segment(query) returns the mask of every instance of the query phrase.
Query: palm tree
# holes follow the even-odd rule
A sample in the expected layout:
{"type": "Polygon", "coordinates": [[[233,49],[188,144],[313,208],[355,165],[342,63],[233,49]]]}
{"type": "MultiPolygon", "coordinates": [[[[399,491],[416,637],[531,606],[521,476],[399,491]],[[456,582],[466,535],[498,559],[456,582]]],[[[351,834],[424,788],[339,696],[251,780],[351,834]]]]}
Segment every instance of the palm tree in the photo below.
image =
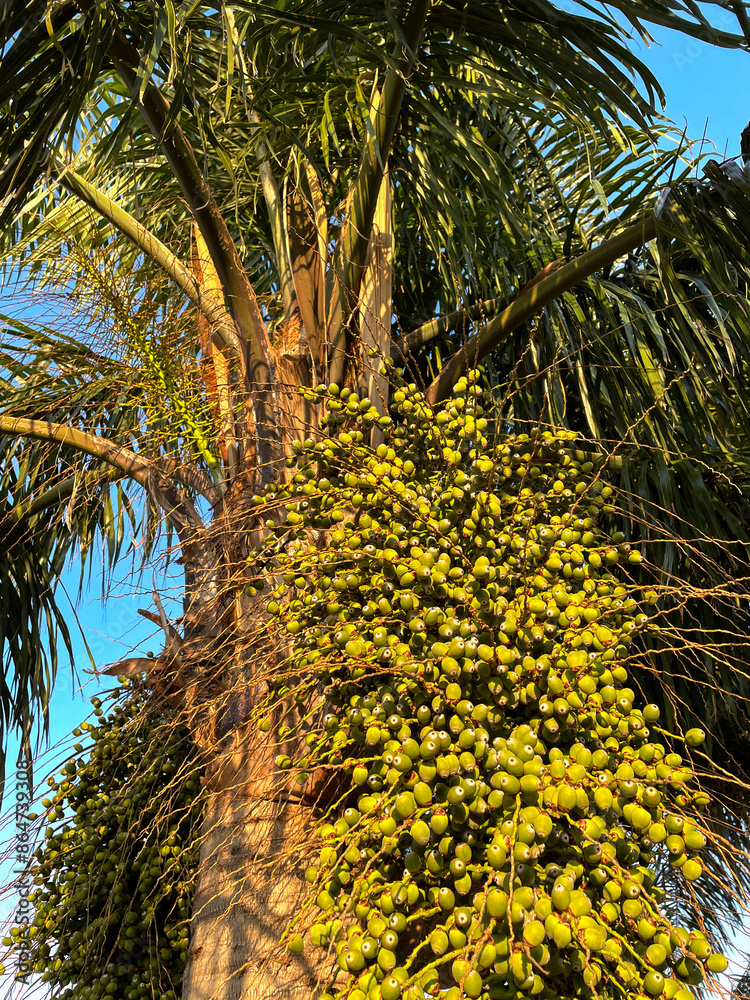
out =
{"type": "MultiPolygon", "coordinates": [[[[4,272],[14,289],[67,295],[65,333],[7,306],[0,427],[3,577],[10,591],[0,619],[7,650],[3,724],[30,730],[31,715],[46,708],[51,672],[38,643],[45,620],[67,639],[52,587],[68,552],[102,537],[110,566],[122,557],[127,522],[145,516],[148,561],[161,518],[174,535],[184,573],[183,615],[171,624],[156,603],[166,640],[163,654],[114,665],[114,672],[173,673],[207,746],[239,751],[214,769],[184,997],[308,996],[317,971],[292,957],[282,970],[265,962],[305,889],[289,845],[313,823],[312,795],[272,802],[273,763],[261,734],[249,730],[247,629],[261,612],[245,592],[242,565],[258,534],[249,499],[284,474],[284,459],[294,438],[321,433],[299,389],[323,382],[354,386],[381,405],[372,445],[387,427],[388,387],[377,358],[394,352],[436,401],[477,358],[506,402],[507,420],[568,425],[596,443],[591,458],[606,461],[631,499],[626,521],[634,537],[653,535],[649,572],[660,580],[742,576],[747,565],[747,252],[744,234],[750,183],[741,165],[709,161],[696,181],[688,147],[656,113],[659,85],[628,49],[625,23],[643,38],[654,23],[727,47],[750,45],[750,36],[717,29],[690,2],[557,6],[544,0],[515,5],[437,2],[343,4],[339,0],[212,4],[31,2],[4,10],[2,24],[0,180],[4,272]],[[260,858],[267,873],[248,906],[243,864],[260,858]],[[207,664],[225,683],[197,683],[207,664]]],[[[686,660],[655,652],[686,712],[729,714],[722,692],[745,693],[736,670],[742,651],[721,653],[744,610],[734,606],[731,624],[701,656],[712,686],[697,693],[678,676],[686,660]]],[[[745,4],[713,4],[747,32],[745,4]]],[[[696,632],[713,611],[705,599],[692,614],[696,632]]],[[[713,594],[713,610],[735,597],[713,594]]]]}

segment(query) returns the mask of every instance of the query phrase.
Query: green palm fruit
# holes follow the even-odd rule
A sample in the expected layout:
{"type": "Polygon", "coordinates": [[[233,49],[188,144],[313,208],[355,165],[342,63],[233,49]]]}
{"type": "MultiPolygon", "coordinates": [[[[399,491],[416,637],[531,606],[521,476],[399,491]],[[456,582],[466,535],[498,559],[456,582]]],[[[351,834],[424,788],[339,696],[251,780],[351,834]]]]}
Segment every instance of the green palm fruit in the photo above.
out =
{"type": "Polygon", "coordinates": [[[532,948],[536,947],[544,941],[546,934],[544,926],[542,922],[538,920],[531,920],[525,924],[523,931],[523,940],[532,948]]]}
{"type": "Polygon", "coordinates": [[[434,954],[441,955],[447,951],[450,945],[447,933],[442,928],[438,928],[431,933],[430,938],[430,946],[434,954]]]}
{"type": "Polygon", "coordinates": [[[715,953],[710,955],[706,961],[706,967],[708,971],[714,974],[725,972],[728,966],[728,960],[723,954],[715,953]]]}
{"type": "MultiPolygon", "coordinates": [[[[640,592],[628,572],[640,555],[607,531],[600,515],[612,516],[612,490],[593,466],[569,454],[569,432],[543,431],[483,438],[490,413],[475,371],[460,377],[449,399],[433,407],[395,368],[386,366],[396,380],[391,398],[396,419],[375,451],[364,446],[365,412],[352,392],[321,389],[314,394],[335,419],[324,442],[298,442],[285,484],[276,484],[255,507],[266,518],[281,505],[295,517],[275,526],[253,556],[253,572],[287,582],[267,602],[272,630],[296,629],[293,670],[326,698],[303,769],[329,768],[350,780],[350,791],[332,811],[312,889],[328,924],[340,919],[353,930],[338,952],[345,959],[331,997],[419,995],[423,954],[407,932],[428,917],[441,922],[428,932],[435,984],[442,964],[454,961],[454,986],[445,996],[576,996],[588,991],[611,1000],[620,990],[672,999],[673,979],[663,976],[673,928],[659,908],[661,888],[643,865],[662,841],[689,881],[703,870],[688,854],[705,846],[693,822],[679,824],[694,797],[692,768],[648,734],[660,717],[658,706],[641,704],[628,680],[638,635],[650,628],[655,592],[640,592]],[[353,947],[358,923],[374,944],[353,947]],[[401,937],[398,954],[382,944],[388,932],[401,937]],[[352,824],[337,825],[356,800],[352,824]],[[305,580],[305,600],[296,595],[297,580],[305,580]],[[293,528],[295,546],[284,541],[293,528]]],[[[287,749],[289,778],[303,765],[287,749]]],[[[273,696],[290,697],[281,683],[273,696]]]]}
{"type": "MultiPolygon", "coordinates": [[[[47,829],[32,872],[34,882],[46,888],[29,896],[35,915],[31,923],[11,930],[10,943],[23,949],[19,971],[34,971],[55,990],[71,1000],[115,995],[128,996],[133,981],[148,981],[154,968],[179,988],[185,964],[200,820],[204,798],[199,785],[200,759],[186,731],[172,723],[168,710],[144,712],[145,695],[138,685],[128,681],[106,701],[94,699],[96,723],[84,723],[73,732],[88,739],[73,746],[76,756],[63,766],[64,781],[47,781],[53,793],[45,805],[47,829]],[[92,956],[107,953],[109,963],[103,976],[92,956]],[[170,777],[179,770],[181,780],[170,777]]],[[[291,953],[300,951],[302,937],[291,933],[286,944],[291,953]]],[[[317,867],[308,868],[307,881],[316,881],[317,867]]]]}

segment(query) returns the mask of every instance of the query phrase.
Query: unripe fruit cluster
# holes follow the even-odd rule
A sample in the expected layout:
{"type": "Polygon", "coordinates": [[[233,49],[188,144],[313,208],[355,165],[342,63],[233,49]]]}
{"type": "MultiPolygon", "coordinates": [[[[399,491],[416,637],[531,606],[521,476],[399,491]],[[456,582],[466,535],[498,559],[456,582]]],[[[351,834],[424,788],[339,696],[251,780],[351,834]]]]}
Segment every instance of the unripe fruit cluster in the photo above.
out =
{"type": "Polygon", "coordinates": [[[14,928],[4,942],[20,957],[19,978],[36,974],[56,996],[68,1000],[137,1000],[145,997],[172,1000],[179,996],[188,943],[188,928],[197,860],[199,827],[204,799],[194,745],[184,729],[173,726],[164,714],[150,711],[142,695],[132,693],[127,680],[107,706],[93,698],[95,724],[84,723],[72,733],[81,739],[57,779],[49,778],[49,797],[42,800],[47,824],[42,844],[35,853],[30,872],[34,887],[30,897],[34,914],[30,922],[14,928]]]}
{"type": "MultiPolygon", "coordinates": [[[[281,636],[294,637],[293,671],[325,689],[325,712],[297,760],[281,754],[276,764],[303,776],[320,765],[346,771],[352,784],[347,804],[320,825],[321,850],[307,874],[320,915],[310,934],[313,946],[334,947],[338,965],[324,998],[366,1000],[477,997],[640,996],[692,1000],[690,988],[726,965],[702,934],[674,927],[663,913],[654,864],[661,858],[691,882],[702,875],[700,810],[709,800],[695,785],[692,764],[653,736],[659,709],[639,702],[627,676],[636,638],[655,626],[649,613],[657,598],[630,585],[626,568],[641,556],[598,524],[613,492],[590,463],[578,463],[569,453],[572,434],[542,432],[503,436],[473,373],[467,375],[444,406],[432,408],[414,386],[398,382],[393,396],[396,424],[386,445],[366,447],[362,403],[336,390],[316,390],[341,433],[326,440],[297,442],[288,480],[254,501],[270,532],[253,556],[255,593],[267,578],[277,581],[267,605],[281,636]]],[[[687,747],[701,744],[702,733],[690,731],[687,747]]],[[[293,951],[304,946],[290,929],[293,951]]]]}

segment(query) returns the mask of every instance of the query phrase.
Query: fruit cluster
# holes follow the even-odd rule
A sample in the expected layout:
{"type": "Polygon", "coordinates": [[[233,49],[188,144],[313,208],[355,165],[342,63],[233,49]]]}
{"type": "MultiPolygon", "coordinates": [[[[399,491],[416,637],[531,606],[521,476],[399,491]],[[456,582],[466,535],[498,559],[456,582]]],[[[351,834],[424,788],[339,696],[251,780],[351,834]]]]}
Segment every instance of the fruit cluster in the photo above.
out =
{"type": "Polygon", "coordinates": [[[20,956],[19,978],[35,974],[52,988],[54,996],[73,1000],[135,1000],[142,997],[172,1000],[179,995],[188,942],[188,927],[197,859],[199,827],[203,798],[194,747],[186,731],[173,725],[166,715],[148,710],[144,698],[123,687],[115,694],[106,712],[99,697],[93,699],[95,723],[83,723],[72,734],[87,741],[74,744],[75,755],[61,768],[59,779],[49,778],[50,796],[42,800],[47,824],[44,839],[32,862],[34,916],[31,922],[14,928],[4,942],[20,956]]]}
{"type": "MultiPolygon", "coordinates": [[[[620,534],[604,530],[613,492],[591,463],[573,460],[568,432],[504,435],[474,372],[459,381],[445,405],[434,408],[396,373],[390,441],[373,451],[363,442],[378,413],[371,403],[336,387],[313,390],[337,436],[297,442],[288,480],[253,501],[269,532],[251,558],[253,593],[274,581],[267,610],[295,648],[288,675],[278,680],[277,693],[324,692],[319,725],[308,715],[295,759],[280,753],[276,765],[303,779],[312,768],[326,766],[346,775],[348,794],[320,825],[320,856],[306,873],[319,914],[310,931],[311,944],[335,950],[338,965],[324,1000],[421,1000],[427,994],[446,998],[626,996],[694,1000],[690,988],[727,965],[702,933],[673,926],[660,909],[659,865],[670,865],[691,882],[702,875],[700,813],[709,798],[697,788],[689,754],[704,739],[700,730],[660,739],[658,706],[641,705],[627,673],[641,634],[654,629],[655,592],[639,593],[626,570],[641,559],[620,534]],[[681,738],[686,756],[673,750],[681,738]]],[[[307,947],[297,928],[289,929],[291,950],[307,947]]]]}

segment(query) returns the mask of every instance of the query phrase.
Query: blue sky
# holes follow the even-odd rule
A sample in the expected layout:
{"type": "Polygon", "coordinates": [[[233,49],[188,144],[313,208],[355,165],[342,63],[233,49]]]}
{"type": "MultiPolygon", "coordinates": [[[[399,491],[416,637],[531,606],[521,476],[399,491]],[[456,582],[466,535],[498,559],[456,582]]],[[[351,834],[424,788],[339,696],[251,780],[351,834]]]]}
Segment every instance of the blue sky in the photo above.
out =
{"type": "MultiPolygon", "coordinates": [[[[639,54],[660,81],[667,95],[666,114],[681,127],[687,125],[688,136],[699,139],[704,132],[719,156],[739,154],[739,134],[750,119],[750,54],[717,49],[688,38],[657,29],[653,33],[658,43],[649,48],[639,46],[639,54]]],[[[159,648],[160,639],[153,626],[137,614],[137,608],[152,608],[148,592],[133,596],[128,585],[117,586],[112,599],[105,604],[101,600],[99,584],[95,582],[78,608],[79,618],[96,663],[101,665],[136,652],[159,648]]],[[[66,663],[62,662],[51,708],[51,742],[53,746],[66,741],[71,729],[89,714],[88,699],[104,687],[112,686],[112,678],[103,678],[103,683],[82,671],[90,665],[83,644],[76,636],[77,680],[73,680],[66,663]]],[[[78,585],[77,568],[73,567],[64,580],[69,594],[75,595],[78,585]]],[[[47,766],[62,758],[62,747],[45,755],[47,766]]],[[[8,865],[0,865],[0,884],[6,882],[8,865]]],[[[13,766],[15,750],[11,745],[8,759],[9,771],[13,766]]],[[[0,901],[0,918],[8,912],[7,902],[0,901]]],[[[40,778],[46,769],[43,764],[37,771],[40,778]]]]}
{"type": "MultiPolygon", "coordinates": [[[[682,128],[687,122],[687,135],[699,140],[704,133],[721,157],[739,155],[739,135],[750,120],[750,53],[716,48],[679,34],[661,29],[652,29],[657,43],[649,48],[639,44],[637,48],[638,53],[660,82],[667,95],[666,115],[682,128]]],[[[720,19],[716,18],[716,27],[722,27],[720,19]]]]}

